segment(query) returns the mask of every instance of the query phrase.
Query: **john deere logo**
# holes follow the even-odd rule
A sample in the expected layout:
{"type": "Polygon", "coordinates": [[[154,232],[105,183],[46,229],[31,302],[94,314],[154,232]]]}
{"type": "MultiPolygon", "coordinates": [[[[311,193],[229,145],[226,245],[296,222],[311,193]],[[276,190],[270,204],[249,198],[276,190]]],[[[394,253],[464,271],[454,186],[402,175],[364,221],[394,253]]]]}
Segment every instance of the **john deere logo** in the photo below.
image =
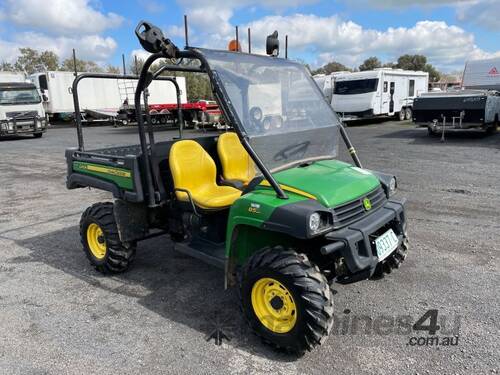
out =
{"type": "Polygon", "coordinates": [[[367,211],[371,210],[372,206],[372,204],[369,198],[364,198],[363,203],[363,205],[366,211],[367,211]]]}

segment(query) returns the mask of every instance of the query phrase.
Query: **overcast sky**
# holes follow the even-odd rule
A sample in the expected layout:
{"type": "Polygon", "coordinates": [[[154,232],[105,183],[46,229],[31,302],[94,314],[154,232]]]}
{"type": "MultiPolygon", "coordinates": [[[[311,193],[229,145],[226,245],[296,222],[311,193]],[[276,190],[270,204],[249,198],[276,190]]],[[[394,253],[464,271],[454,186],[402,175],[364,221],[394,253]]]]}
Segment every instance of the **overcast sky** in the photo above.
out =
{"type": "Polygon", "coordinates": [[[242,31],[242,45],[246,50],[246,28],[251,27],[254,50],[261,50],[266,35],[277,29],[283,42],[285,33],[289,35],[290,56],[304,61],[316,67],[334,59],[352,67],[359,65],[366,57],[374,55],[391,62],[403,53],[427,54],[431,63],[445,71],[459,70],[467,60],[500,56],[499,36],[500,26],[500,0],[326,0],[176,0],[0,0],[0,61],[14,61],[20,47],[30,47],[42,50],[52,50],[62,58],[69,57],[72,48],[76,48],[79,58],[94,60],[102,64],[120,65],[122,52],[129,58],[135,53],[140,53],[139,45],[132,32],[139,20],[146,19],[160,26],[171,39],[183,46],[182,14],[188,14],[190,26],[190,44],[215,48],[225,48],[234,34],[234,26],[239,25],[242,31]]]}

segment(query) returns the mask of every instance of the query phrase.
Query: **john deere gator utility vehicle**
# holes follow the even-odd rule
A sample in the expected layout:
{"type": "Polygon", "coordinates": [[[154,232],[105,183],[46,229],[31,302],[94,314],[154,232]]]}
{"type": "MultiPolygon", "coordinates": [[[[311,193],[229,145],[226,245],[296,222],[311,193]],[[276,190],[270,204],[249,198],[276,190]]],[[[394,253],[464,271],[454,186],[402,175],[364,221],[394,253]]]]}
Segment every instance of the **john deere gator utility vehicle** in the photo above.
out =
{"type": "MultiPolygon", "coordinates": [[[[84,147],[81,122],[77,123],[79,147],[66,150],[68,170],[67,185],[69,189],[88,187],[109,191],[113,196],[113,202],[95,203],[84,212],[80,224],[81,241],[88,260],[103,273],[123,272],[132,264],[138,242],[156,235],[169,234],[176,250],[221,268],[225,274],[226,286],[237,286],[240,292],[242,308],[251,327],[264,341],[289,352],[303,353],[325,341],[333,324],[333,297],[329,285],[334,282],[346,283],[366,279],[398,267],[405,258],[407,247],[406,222],[403,203],[392,198],[397,186],[394,176],[363,169],[344,129],[304,65],[277,57],[278,42],[275,34],[267,39],[268,56],[188,47],[181,51],[153,25],[142,21],[135,31],[143,47],[152,54],[145,63],[139,78],[135,98],[140,144],[87,151],[84,147]],[[156,141],[150,124],[144,125],[140,100],[149,83],[166,71],[184,71],[205,73],[210,80],[215,98],[235,131],[185,140],[182,130],[183,118],[179,110],[180,137],[173,140],[156,141]],[[355,166],[335,159],[341,137],[353,157],[355,166]],[[159,59],[168,59],[159,70],[150,73],[150,66],[159,59]]],[[[90,74],[77,76],[73,87],[75,109],[78,113],[78,83],[90,74]]]]}

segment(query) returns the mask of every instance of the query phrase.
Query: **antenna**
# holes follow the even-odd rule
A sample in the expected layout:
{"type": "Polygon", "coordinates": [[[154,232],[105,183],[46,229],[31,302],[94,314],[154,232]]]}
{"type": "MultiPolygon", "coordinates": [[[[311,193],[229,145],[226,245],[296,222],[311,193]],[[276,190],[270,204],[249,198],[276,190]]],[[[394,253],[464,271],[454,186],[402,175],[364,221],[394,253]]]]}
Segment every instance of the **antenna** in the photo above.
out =
{"type": "Polygon", "coordinates": [[[285,59],[288,59],[288,35],[286,35],[285,38],[285,59]]]}
{"type": "Polygon", "coordinates": [[[78,73],[77,69],[76,58],[76,52],[74,48],[72,50],[73,58],[74,72],[74,76],[76,77],[78,73]]]}
{"type": "Polygon", "coordinates": [[[249,27],[247,31],[248,33],[248,53],[251,54],[251,31],[249,27]]]}
{"type": "Polygon", "coordinates": [[[185,41],[185,46],[186,48],[189,47],[188,32],[188,24],[187,15],[184,15],[184,23],[185,41]]]}
{"type": "Polygon", "coordinates": [[[123,75],[126,75],[126,67],[125,60],[125,56],[126,55],[122,54],[122,61],[123,71],[123,75]]]}
{"type": "Polygon", "coordinates": [[[239,37],[239,33],[238,26],[235,27],[236,39],[236,46],[237,52],[240,52],[239,37]]]}

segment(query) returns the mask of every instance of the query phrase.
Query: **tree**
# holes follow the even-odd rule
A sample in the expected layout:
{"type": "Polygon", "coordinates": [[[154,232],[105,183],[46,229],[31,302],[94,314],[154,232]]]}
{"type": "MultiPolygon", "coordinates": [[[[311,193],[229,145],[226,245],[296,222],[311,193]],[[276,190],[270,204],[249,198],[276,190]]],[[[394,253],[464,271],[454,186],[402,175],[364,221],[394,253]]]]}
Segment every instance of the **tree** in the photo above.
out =
{"type": "Polygon", "coordinates": [[[41,53],[33,49],[29,48],[19,48],[20,55],[17,59],[14,65],[15,70],[21,71],[30,74],[40,70],[57,70],[59,61],[57,56],[54,52],[50,51],[44,51],[41,53]]]}
{"type": "Polygon", "coordinates": [[[382,65],[380,61],[377,57],[370,57],[364,61],[359,67],[359,70],[362,71],[366,71],[373,70],[377,68],[380,68],[382,65]]]}
{"type": "Polygon", "coordinates": [[[437,82],[440,78],[440,74],[435,67],[427,63],[427,57],[422,55],[404,55],[398,58],[397,68],[408,70],[420,71],[429,72],[429,78],[430,82],[437,82]]]}
{"type": "MultiPolygon", "coordinates": [[[[99,65],[92,61],[81,60],[77,58],[76,61],[76,68],[77,72],[103,72],[103,69],[99,65]]],[[[63,62],[58,70],[67,71],[75,71],[75,64],[72,58],[66,58],[63,62]]]]}
{"type": "Polygon", "coordinates": [[[107,65],[107,67],[105,69],[106,72],[109,73],[115,74],[119,74],[121,73],[119,68],[115,66],[109,65],[107,65]]]}
{"type": "Polygon", "coordinates": [[[13,64],[10,63],[5,61],[2,61],[0,64],[0,71],[14,71],[14,67],[13,64]]]}
{"type": "Polygon", "coordinates": [[[316,74],[329,74],[334,72],[343,71],[351,71],[351,69],[340,63],[335,61],[333,61],[316,70],[311,73],[316,74]]]}

